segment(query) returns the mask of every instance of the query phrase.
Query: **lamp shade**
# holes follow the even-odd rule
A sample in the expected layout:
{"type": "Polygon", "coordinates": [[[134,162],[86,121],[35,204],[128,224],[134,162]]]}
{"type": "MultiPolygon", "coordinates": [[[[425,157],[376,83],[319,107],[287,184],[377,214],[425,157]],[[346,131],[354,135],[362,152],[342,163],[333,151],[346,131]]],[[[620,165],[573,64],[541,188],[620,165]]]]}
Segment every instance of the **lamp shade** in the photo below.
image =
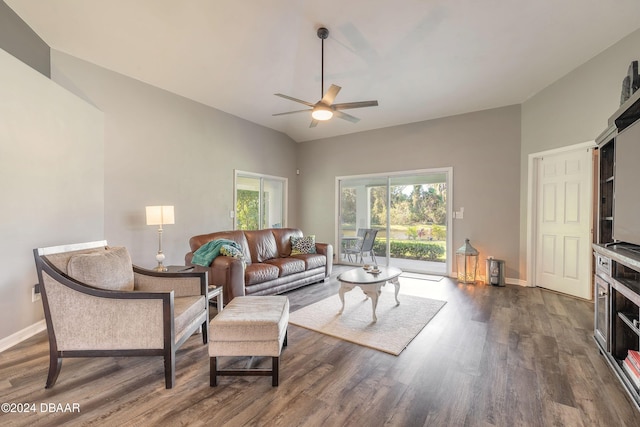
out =
{"type": "Polygon", "coordinates": [[[156,225],[173,224],[175,223],[174,216],[174,206],[146,206],[146,225],[156,225]]]}

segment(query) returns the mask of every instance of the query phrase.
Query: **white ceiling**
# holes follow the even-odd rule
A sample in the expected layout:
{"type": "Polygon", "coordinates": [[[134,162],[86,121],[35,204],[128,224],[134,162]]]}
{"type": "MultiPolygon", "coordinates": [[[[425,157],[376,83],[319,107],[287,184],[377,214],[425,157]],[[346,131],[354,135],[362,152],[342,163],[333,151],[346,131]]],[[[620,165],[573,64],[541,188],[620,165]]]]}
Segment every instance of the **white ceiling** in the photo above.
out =
{"type": "Polygon", "coordinates": [[[305,141],[514,104],[518,104],[639,28],[640,4],[638,0],[328,0],[318,1],[286,0],[4,0],[52,48],[287,134],[296,141],[305,141]],[[335,102],[378,100],[380,106],[346,111],[362,119],[356,124],[335,118],[310,129],[310,113],[275,117],[271,114],[306,108],[300,104],[273,96],[278,92],[314,103],[320,99],[321,42],[315,31],[323,25],[331,31],[325,43],[325,90],[331,83],[343,87],[335,102]]]}

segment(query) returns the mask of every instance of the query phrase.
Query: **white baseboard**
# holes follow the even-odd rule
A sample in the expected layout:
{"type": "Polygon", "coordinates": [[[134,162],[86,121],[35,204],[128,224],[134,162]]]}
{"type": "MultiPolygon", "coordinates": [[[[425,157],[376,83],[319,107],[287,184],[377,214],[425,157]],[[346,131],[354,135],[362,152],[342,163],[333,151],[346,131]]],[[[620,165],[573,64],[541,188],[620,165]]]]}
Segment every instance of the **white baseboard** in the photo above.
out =
{"type": "Polygon", "coordinates": [[[40,332],[46,330],[46,322],[44,318],[42,320],[7,337],[0,340],[0,352],[4,351],[40,332]]]}
{"type": "Polygon", "coordinates": [[[529,287],[526,280],[511,278],[506,278],[505,281],[506,285],[507,284],[517,285],[525,287],[529,287]]]}
{"type": "MultiPolygon", "coordinates": [[[[525,280],[513,278],[505,278],[505,282],[506,284],[517,285],[525,287],[528,287],[527,281],[525,280]]],[[[480,283],[486,283],[485,277],[481,275],[477,275],[477,282],[480,283]]],[[[453,274],[448,276],[450,278],[454,280],[457,280],[457,274],[453,274]]]]}

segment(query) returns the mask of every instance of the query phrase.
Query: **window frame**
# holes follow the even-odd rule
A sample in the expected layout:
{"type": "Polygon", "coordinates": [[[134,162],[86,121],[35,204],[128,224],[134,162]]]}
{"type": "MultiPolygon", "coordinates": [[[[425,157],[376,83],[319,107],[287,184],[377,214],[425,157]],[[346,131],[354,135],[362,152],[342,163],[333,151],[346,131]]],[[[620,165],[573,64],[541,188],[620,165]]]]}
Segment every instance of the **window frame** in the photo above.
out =
{"type": "Polygon", "coordinates": [[[272,228],[270,227],[264,227],[263,220],[264,222],[263,213],[265,180],[280,182],[282,185],[282,192],[281,196],[282,200],[282,215],[281,228],[287,227],[288,197],[288,178],[279,176],[258,173],[234,169],[233,207],[233,229],[238,231],[237,207],[238,178],[259,179],[259,202],[258,221],[259,229],[272,228]]]}

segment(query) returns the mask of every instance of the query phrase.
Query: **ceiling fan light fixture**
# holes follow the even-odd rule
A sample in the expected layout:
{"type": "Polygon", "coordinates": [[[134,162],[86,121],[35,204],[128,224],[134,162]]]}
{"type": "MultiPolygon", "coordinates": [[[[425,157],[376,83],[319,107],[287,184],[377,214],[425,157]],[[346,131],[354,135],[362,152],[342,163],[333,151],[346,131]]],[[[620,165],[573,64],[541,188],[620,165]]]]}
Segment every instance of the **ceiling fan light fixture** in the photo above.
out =
{"type": "Polygon", "coordinates": [[[324,106],[315,106],[312,112],[312,118],[319,121],[325,121],[331,119],[333,115],[333,111],[329,108],[324,106]]]}
{"type": "Polygon", "coordinates": [[[314,104],[309,102],[278,93],[273,95],[305,105],[311,109],[300,110],[274,114],[272,116],[278,116],[311,111],[312,120],[309,128],[317,127],[318,122],[330,120],[334,115],[339,118],[354,123],[358,123],[359,119],[342,111],[347,109],[378,106],[378,101],[362,101],[358,102],[334,103],[336,97],[342,88],[333,83],[325,93],[324,88],[324,40],[329,36],[329,32],[326,28],[322,27],[317,30],[317,36],[322,40],[321,53],[321,99],[314,104]]]}

